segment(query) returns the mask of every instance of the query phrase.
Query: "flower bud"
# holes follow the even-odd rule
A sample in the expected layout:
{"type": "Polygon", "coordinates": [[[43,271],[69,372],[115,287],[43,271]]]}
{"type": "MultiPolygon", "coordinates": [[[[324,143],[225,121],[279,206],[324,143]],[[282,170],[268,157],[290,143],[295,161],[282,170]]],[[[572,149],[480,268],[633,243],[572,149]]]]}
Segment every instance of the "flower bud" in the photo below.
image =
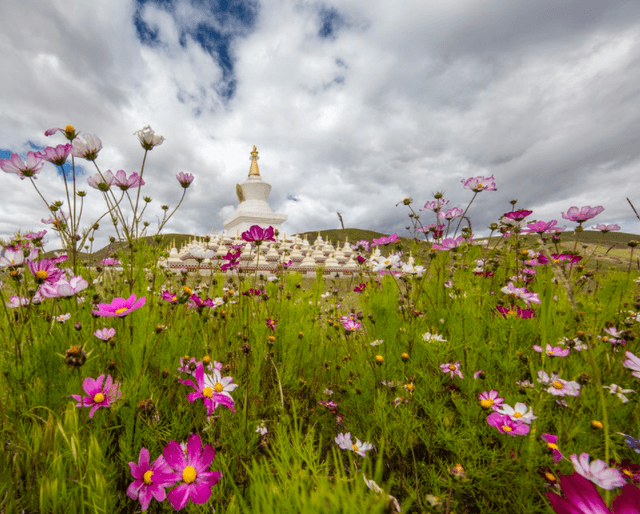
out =
{"type": "Polygon", "coordinates": [[[66,351],[64,361],[68,366],[77,368],[82,366],[86,361],[87,356],[82,347],[78,345],[74,345],[66,351]]]}

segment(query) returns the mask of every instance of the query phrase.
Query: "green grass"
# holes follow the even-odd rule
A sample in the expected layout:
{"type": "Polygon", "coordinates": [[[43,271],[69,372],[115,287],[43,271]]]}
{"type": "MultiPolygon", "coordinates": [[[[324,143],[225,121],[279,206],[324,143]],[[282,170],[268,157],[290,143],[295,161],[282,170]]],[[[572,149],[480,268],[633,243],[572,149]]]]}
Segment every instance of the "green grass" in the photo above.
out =
{"type": "MultiPolygon", "coordinates": [[[[125,495],[132,478],[128,463],[137,460],[142,446],[156,459],[170,440],[184,441],[195,432],[217,452],[210,469],[224,473],[205,507],[189,503],[185,512],[339,512],[343,513],[386,512],[389,493],[397,498],[405,512],[436,512],[427,499],[430,494],[444,501],[440,510],[459,513],[550,513],[542,471],[547,468],[559,475],[574,471],[568,459],[554,465],[540,434],[558,434],[563,455],[589,453],[593,459],[640,460],[617,432],[640,435],[640,417],[636,395],[626,404],[600,387],[611,383],[638,390],[638,383],[622,365],[625,349],[640,355],[638,323],[625,321],[629,311],[640,308],[636,274],[602,267],[589,279],[581,271],[558,268],[561,280],[555,281],[552,267],[541,267],[528,289],[541,295],[532,320],[497,316],[496,304],[511,302],[500,290],[514,273],[515,255],[508,242],[495,254],[474,245],[455,252],[424,253],[425,277],[356,276],[352,280],[304,280],[297,274],[282,275],[274,284],[249,275],[239,278],[166,275],[152,265],[164,243],[139,245],[131,275],[81,266],[90,286],[80,295],[87,300],[48,299],[36,306],[1,311],[2,349],[0,360],[0,512],[137,512],[140,504],[125,495]],[[239,386],[233,393],[235,413],[221,405],[208,421],[202,399],[190,403],[187,396],[193,389],[178,380],[189,378],[176,370],[185,355],[222,362],[222,376],[232,376],[239,386]],[[508,404],[527,403],[537,417],[528,436],[511,437],[488,425],[477,395],[495,388],[508,404]],[[88,408],[76,408],[70,394],[82,394],[83,379],[109,373],[120,385],[122,398],[89,418],[88,408]],[[92,304],[132,293],[148,298],[145,305],[122,319],[92,317],[92,304]],[[580,397],[565,397],[569,407],[561,406],[536,380],[539,369],[581,383],[580,397]],[[189,309],[184,302],[173,305],[159,299],[159,292],[169,289],[186,301],[185,284],[204,298],[224,297],[226,303],[218,308],[189,309]],[[531,347],[579,336],[591,349],[555,359],[535,352],[531,347]],[[365,458],[338,448],[333,438],[346,432],[375,446],[365,458]],[[607,325],[626,330],[627,343],[621,350],[599,338],[607,325]],[[78,368],[65,364],[65,354],[74,344],[86,351],[86,362],[78,368]],[[495,260],[495,276],[484,278],[473,273],[476,258],[495,260]],[[343,329],[338,316],[361,312],[361,328],[350,334],[343,329]],[[118,331],[112,343],[99,341],[92,332],[107,325],[118,331]],[[459,361],[463,379],[441,372],[440,365],[459,361]],[[366,488],[363,473],[385,490],[380,495],[366,488]],[[425,332],[442,334],[447,342],[424,342],[425,332]],[[264,289],[261,296],[233,295],[252,287],[264,289]],[[352,292],[354,283],[368,283],[364,295],[352,292]],[[535,389],[521,389],[515,381],[532,380],[535,389]],[[589,427],[593,419],[607,421],[604,430],[589,427]],[[450,472],[459,463],[466,471],[461,479],[450,472]],[[69,312],[72,318],[65,323],[55,322],[55,316],[69,312]],[[255,430],[264,421],[269,432],[262,438],[255,430]],[[265,318],[277,319],[275,332],[266,327],[265,318]],[[337,410],[318,404],[322,400],[334,400],[337,410]],[[484,370],[484,378],[473,379],[477,370],[484,370]]],[[[16,290],[22,293],[35,287],[30,271],[19,269],[20,282],[4,273],[4,300],[16,290]]],[[[171,505],[153,500],[149,512],[171,511],[171,505]]],[[[322,238],[336,240],[340,231],[327,231],[322,238]]],[[[362,232],[350,232],[350,242],[365,237],[362,232]]],[[[128,271],[127,255],[119,255],[128,271]]]]}

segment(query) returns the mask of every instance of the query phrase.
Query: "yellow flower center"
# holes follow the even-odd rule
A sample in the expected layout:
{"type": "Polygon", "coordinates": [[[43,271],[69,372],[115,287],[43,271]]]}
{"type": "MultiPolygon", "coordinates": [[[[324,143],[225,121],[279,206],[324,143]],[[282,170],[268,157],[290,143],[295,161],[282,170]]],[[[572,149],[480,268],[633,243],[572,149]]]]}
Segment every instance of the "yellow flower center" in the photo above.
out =
{"type": "Polygon", "coordinates": [[[415,388],[414,384],[410,383],[411,384],[407,384],[406,389],[409,391],[413,391],[415,388]]]}
{"type": "Polygon", "coordinates": [[[513,415],[513,417],[518,418],[522,417],[523,415],[521,413],[517,412],[516,411],[513,415]]]}
{"type": "Polygon", "coordinates": [[[553,450],[558,450],[558,446],[556,444],[552,443],[547,443],[548,449],[553,450]]]}
{"type": "Polygon", "coordinates": [[[625,474],[630,477],[633,477],[633,473],[629,470],[627,469],[623,469],[625,470],[622,470],[624,474],[625,474]]]}
{"type": "Polygon", "coordinates": [[[202,392],[203,396],[208,398],[212,398],[213,394],[213,392],[212,388],[208,387],[205,387],[202,392]]]}
{"type": "Polygon", "coordinates": [[[101,393],[98,393],[94,396],[93,401],[96,403],[100,403],[104,401],[105,400],[105,396],[101,393]]]}
{"type": "Polygon", "coordinates": [[[352,447],[354,452],[360,451],[359,450],[359,449],[357,445],[355,444],[353,444],[352,447]]]}
{"type": "Polygon", "coordinates": [[[214,391],[217,393],[221,393],[223,390],[224,389],[222,384],[220,383],[216,383],[214,386],[214,391]]]}
{"type": "Polygon", "coordinates": [[[549,472],[545,472],[545,477],[550,481],[554,482],[556,481],[556,477],[553,474],[549,472]]]}
{"type": "Polygon", "coordinates": [[[153,471],[149,470],[150,471],[145,472],[143,476],[143,480],[144,484],[149,485],[151,485],[153,481],[152,482],[153,471]]]}
{"type": "Polygon", "coordinates": [[[65,128],[65,132],[67,133],[71,133],[75,132],[75,128],[73,126],[69,125],[68,124],[65,128]]]}
{"type": "Polygon", "coordinates": [[[377,355],[375,358],[377,362],[383,362],[384,358],[380,355],[377,355]]]}
{"type": "Polygon", "coordinates": [[[17,270],[13,270],[10,272],[10,276],[14,277],[18,275],[19,273],[19,271],[17,270]]]}
{"type": "Polygon", "coordinates": [[[191,466],[188,466],[183,470],[182,477],[185,483],[191,483],[195,481],[197,476],[196,470],[191,466]]]}
{"type": "Polygon", "coordinates": [[[211,362],[211,360],[209,356],[204,356],[202,360],[203,364],[210,364],[211,362]]]}
{"type": "Polygon", "coordinates": [[[186,286],[183,287],[183,292],[186,294],[192,294],[192,289],[190,287],[186,286]]]}
{"type": "Polygon", "coordinates": [[[477,186],[478,189],[482,188],[483,186],[482,182],[481,184],[480,182],[477,186]]]}
{"type": "Polygon", "coordinates": [[[483,408],[489,408],[495,404],[493,403],[495,403],[493,399],[488,398],[488,399],[481,400],[480,403],[483,408]]]}
{"type": "Polygon", "coordinates": [[[511,432],[512,430],[512,428],[508,426],[504,425],[501,428],[506,432],[511,432]]]}
{"type": "Polygon", "coordinates": [[[47,272],[43,270],[39,270],[35,274],[37,278],[43,280],[47,278],[48,276],[47,272]]]}
{"type": "Polygon", "coordinates": [[[122,307],[122,308],[116,310],[115,313],[117,315],[118,315],[127,311],[128,309],[126,307],[122,307]]]}
{"type": "Polygon", "coordinates": [[[449,364],[449,369],[452,371],[456,370],[456,366],[452,364],[450,366],[449,364]]]}
{"type": "Polygon", "coordinates": [[[552,386],[557,389],[561,389],[563,388],[563,384],[560,382],[557,381],[553,383],[552,386]]]}

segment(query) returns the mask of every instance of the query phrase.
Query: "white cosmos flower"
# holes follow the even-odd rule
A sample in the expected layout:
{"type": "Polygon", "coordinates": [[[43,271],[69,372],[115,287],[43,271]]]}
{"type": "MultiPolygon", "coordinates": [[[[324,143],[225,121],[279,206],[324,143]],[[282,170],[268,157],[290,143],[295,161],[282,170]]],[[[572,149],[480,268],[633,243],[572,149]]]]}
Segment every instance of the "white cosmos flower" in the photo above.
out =
{"type": "Polygon", "coordinates": [[[532,408],[527,407],[524,403],[517,402],[514,408],[504,403],[498,410],[499,413],[503,415],[508,415],[512,421],[516,422],[518,421],[527,424],[531,424],[532,421],[538,417],[534,416],[532,408]]]}

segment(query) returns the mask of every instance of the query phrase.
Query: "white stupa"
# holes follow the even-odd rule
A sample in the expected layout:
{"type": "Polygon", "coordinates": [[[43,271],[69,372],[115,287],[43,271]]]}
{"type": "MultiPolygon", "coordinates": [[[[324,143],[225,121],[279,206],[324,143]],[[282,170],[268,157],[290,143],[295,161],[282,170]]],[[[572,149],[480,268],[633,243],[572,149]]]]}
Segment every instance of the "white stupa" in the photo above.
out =
{"type": "Polygon", "coordinates": [[[258,166],[258,152],[255,144],[251,153],[251,163],[248,178],[241,184],[236,184],[236,193],[240,203],[234,215],[224,222],[224,229],[232,236],[247,230],[253,225],[258,225],[263,228],[272,227],[277,230],[287,219],[287,215],[273,213],[267,201],[272,186],[265,182],[261,177],[258,166]]]}

